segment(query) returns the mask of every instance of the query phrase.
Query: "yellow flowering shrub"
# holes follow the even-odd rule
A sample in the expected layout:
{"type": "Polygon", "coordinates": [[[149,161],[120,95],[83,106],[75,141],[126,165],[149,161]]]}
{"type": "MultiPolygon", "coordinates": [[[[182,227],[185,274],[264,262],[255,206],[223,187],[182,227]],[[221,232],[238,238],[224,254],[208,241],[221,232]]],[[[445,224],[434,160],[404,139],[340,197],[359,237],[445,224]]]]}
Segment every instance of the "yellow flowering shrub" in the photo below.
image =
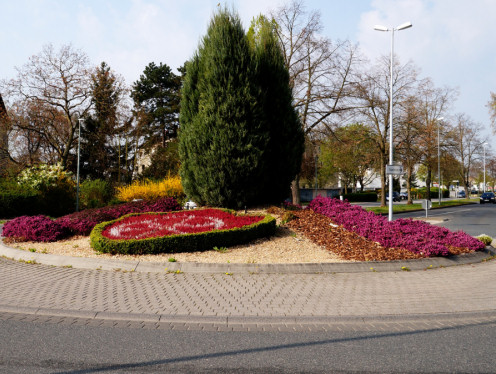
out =
{"type": "Polygon", "coordinates": [[[131,201],[135,199],[152,200],[167,197],[174,197],[179,201],[185,198],[185,195],[181,183],[180,176],[170,176],[159,182],[148,181],[150,180],[140,181],[136,181],[129,185],[117,188],[117,198],[122,201],[131,201]]]}

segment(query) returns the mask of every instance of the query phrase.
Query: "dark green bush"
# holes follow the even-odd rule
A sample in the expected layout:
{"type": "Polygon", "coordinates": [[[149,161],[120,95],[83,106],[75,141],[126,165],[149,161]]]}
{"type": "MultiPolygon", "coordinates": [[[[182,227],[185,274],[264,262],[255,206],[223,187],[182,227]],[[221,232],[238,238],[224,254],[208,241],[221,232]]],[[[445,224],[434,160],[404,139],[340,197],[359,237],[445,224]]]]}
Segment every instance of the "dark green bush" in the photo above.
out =
{"type": "MultiPolygon", "coordinates": [[[[425,187],[421,187],[423,188],[412,189],[412,197],[415,199],[426,199],[427,197],[427,191],[425,187]]],[[[430,192],[430,197],[433,198],[437,198],[439,195],[439,189],[436,187],[431,187],[430,192]]],[[[449,190],[447,189],[442,189],[442,198],[449,198],[449,190]]]]}
{"type": "MultiPolygon", "coordinates": [[[[95,226],[91,233],[90,238],[91,245],[94,250],[98,252],[116,254],[147,254],[170,253],[211,250],[214,247],[226,247],[245,243],[263,237],[267,237],[275,234],[276,224],[276,220],[272,217],[268,215],[260,221],[253,224],[237,228],[226,230],[217,230],[206,232],[190,234],[175,235],[135,240],[114,240],[106,238],[102,234],[103,230],[108,226],[131,215],[127,215],[113,221],[104,222],[95,226]]],[[[169,214],[167,213],[156,213],[159,214],[169,214]]]]}
{"type": "Polygon", "coordinates": [[[378,194],[375,192],[368,192],[364,193],[353,193],[343,194],[343,198],[349,201],[350,202],[376,202],[378,199],[378,194]]]}
{"type": "Polygon", "coordinates": [[[41,189],[40,209],[42,214],[54,217],[59,217],[75,211],[76,199],[76,192],[73,185],[64,181],[59,181],[61,183],[41,189]]]}
{"type": "Polygon", "coordinates": [[[83,209],[99,208],[107,205],[108,202],[112,199],[113,195],[113,188],[110,183],[101,179],[97,179],[93,180],[87,180],[83,181],[80,185],[80,203],[83,209]]]}
{"type": "Polygon", "coordinates": [[[41,212],[40,204],[41,196],[37,191],[27,188],[22,188],[15,182],[5,182],[0,184],[0,218],[11,218],[24,215],[34,215],[41,212]]]}

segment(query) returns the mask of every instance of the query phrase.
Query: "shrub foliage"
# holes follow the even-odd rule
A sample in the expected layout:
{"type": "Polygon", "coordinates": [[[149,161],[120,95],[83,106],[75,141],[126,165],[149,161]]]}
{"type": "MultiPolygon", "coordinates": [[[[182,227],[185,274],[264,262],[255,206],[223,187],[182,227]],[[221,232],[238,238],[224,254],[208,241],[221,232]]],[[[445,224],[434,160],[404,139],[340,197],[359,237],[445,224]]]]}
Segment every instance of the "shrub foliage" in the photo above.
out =
{"type": "Polygon", "coordinates": [[[195,56],[186,65],[186,75],[182,92],[179,140],[179,151],[181,162],[180,172],[184,189],[189,198],[202,205],[222,207],[238,207],[269,202],[279,203],[287,196],[290,183],[299,170],[303,148],[303,134],[299,120],[291,104],[291,92],[289,86],[289,75],[284,65],[284,59],[273,30],[268,25],[251,44],[241,25],[238,16],[223,10],[214,16],[195,56]]]}
{"type": "Polygon", "coordinates": [[[42,215],[36,216],[20,216],[4,224],[2,236],[14,238],[20,241],[53,242],[59,240],[67,236],[68,232],[66,228],[60,223],[42,215]]]}
{"type": "Polygon", "coordinates": [[[136,181],[127,186],[117,188],[117,198],[122,201],[131,201],[135,199],[152,200],[167,197],[172,197],[179,200],[184,199],[184,193],[179,176],[168,176],[168,177],[158,182],[154,182],[149,180],[141,181],[136,181]]]}

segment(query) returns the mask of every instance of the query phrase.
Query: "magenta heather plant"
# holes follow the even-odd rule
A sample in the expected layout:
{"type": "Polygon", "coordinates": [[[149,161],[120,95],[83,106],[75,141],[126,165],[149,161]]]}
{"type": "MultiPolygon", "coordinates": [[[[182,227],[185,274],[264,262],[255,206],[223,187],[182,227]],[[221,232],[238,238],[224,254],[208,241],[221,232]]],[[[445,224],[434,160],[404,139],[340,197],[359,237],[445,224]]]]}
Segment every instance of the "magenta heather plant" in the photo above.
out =
{"type": "Polygon", "coordinates": [[[151,201],[140,201],[121,204],[113,206],[109,206],[101,208],[89,209],[61,217],[56,220],[74,235],[88,235],[94,227],[99,223],[116,219],[124,215],[132,213],[160,212],[177,211],[183,209],[174,198],[169,197],[151,201]]]}
{"type": "Polygon", "coordinates": [[[24,216],[16,218],[6,223],[3,228],[3,236],[17,238],[21,240],[44,242],[56,241],[71,235],[89,235],[94,226],[102,222],[113,220],[130,213],[163,212],[182,210],[182,208],[174,198],[164,198],[154,201],[145,201],[133,202],[112,206],[108,206],[103,208],[89,209],[63,216],[55,220],[45,216],[24,216]]]}
{"type": "Polygon", "coordinates": [[[57,222],[43,215],[36,216],[24,216],[18,217],[5,223],[3,229],[3,236],[25,241],[50,242],[59,240],[65,237],[68,233],[67,229],[57,222]]]}
{"type": "Polygon", "coordinates": [[[349,202],[331,198],[316,197],[310,204],[309,208],[332,219],[336,223],[343,226],[344,228],[368,239],[379,243],[386,248],[403,248],[415,253],[421,254],[427,257],[432,256],[449,256],[449,246],[479,250],[484,249],[484,244],[479,240],[461,231],[453,232],[445,228],[434,226],[422,221],[415,221],[411,219],[398,219],[389,223],[386,217],[378,215],[372,212],[365,211],[361,206],[352,206],[349,202]]]}

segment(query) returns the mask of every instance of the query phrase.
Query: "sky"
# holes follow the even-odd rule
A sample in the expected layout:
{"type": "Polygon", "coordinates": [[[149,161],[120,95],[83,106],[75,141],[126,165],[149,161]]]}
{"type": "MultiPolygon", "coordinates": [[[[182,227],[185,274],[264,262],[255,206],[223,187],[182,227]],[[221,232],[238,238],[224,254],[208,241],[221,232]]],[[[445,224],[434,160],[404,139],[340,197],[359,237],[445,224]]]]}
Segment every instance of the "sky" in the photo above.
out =
{"type": "MultiPolygon", "coordinates": [[[[219,4],[218,0],[0,0],[0,80],[16,77],[15,67],[22,67],[32,55],[38,54],[46,44],[51,43],[57,49],[62,45],[71,43],[74,48],[85,52],[94,66],[104,61],[130,85],[136,81],[150,62],[165,63],[175,70],[193,55],[201,38],[205,34],[209,21],[219,4]]],[[[437,87],[450,87],[458,89],[459,95],[449,114],[463,113],[482,125],[491,149],[496,150],[496,139],[492,140],[489,112],[487,106],[491,91],[496,93],[496,40],[493,31],[496,0],[304,0],[307,11],[320,11],[323,28],[322,34],[333,40],[349,40],[359,45],[362,53],[372,61],[383,55],[390,55],[391,34],[373,30],[373,26],[378,24],[393,28],[409,20],[413,27],[395,33],[394,53],[402,63],[412,61],[420,70],[420,78],[429,77],[437,87]]],[[[249,27],[251,19],[261,13],[265,14],[290,0],[230,0],[219,3],[234,8],[239,14],[245,28],[249,27]]]]}

